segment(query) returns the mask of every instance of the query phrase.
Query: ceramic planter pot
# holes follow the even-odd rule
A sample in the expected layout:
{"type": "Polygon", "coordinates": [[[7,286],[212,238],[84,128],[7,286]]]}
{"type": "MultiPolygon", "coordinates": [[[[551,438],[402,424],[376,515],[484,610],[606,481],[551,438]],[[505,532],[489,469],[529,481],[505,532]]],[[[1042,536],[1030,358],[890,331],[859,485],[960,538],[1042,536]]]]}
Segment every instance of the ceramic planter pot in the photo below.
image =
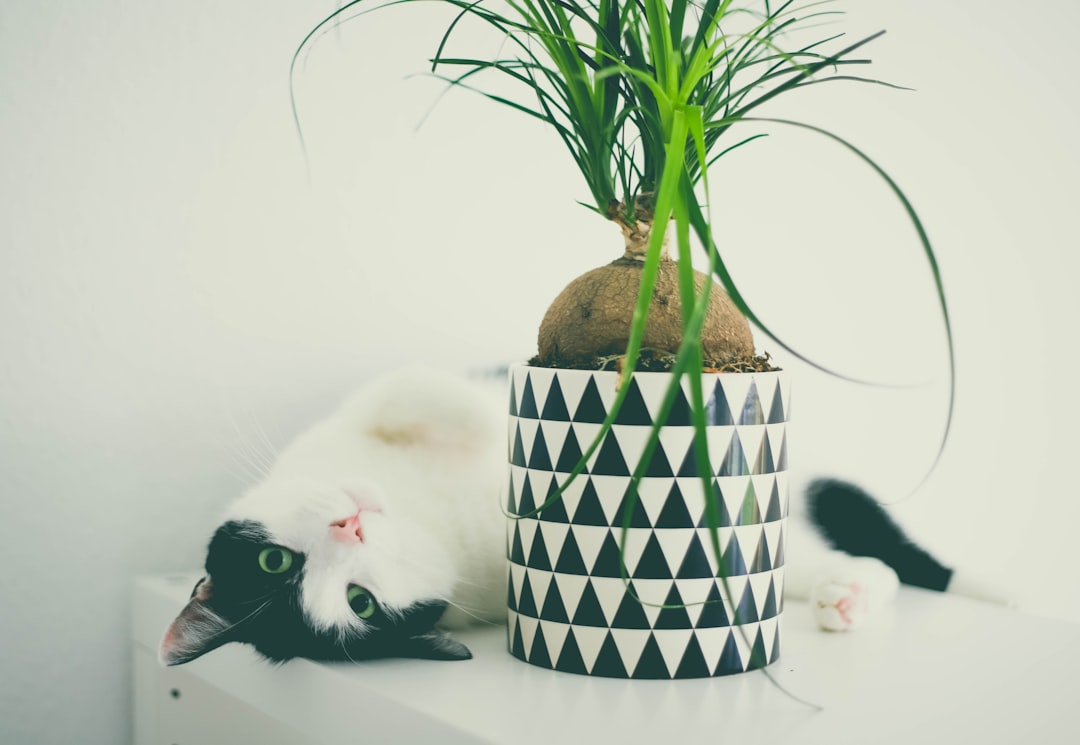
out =
{"type": "Polygon", "coordinates": [[[597,433],[615,397],[616,372],[550,369],[512,366],[509,425],[508,554],[509,650],[516,657],[534,665],[561,671],[621,678],[689,678],[732,674],[763,666],[779,658],[783,588],[784,532],[788,501],[786,424],[790,391],[785,372],[705,374],[710,460],[715,474],[709,496],[701,484],[692,452],[687,382],[673,408],[639,489],[625,549],[629,586],[621,576],[619,541],[627,490],[670,376],[666,373],[636,373],[613,429],[560,499],[538,514],[528,517],[566,478],[597,433]],[[707,495],[718,508],[722,564],[715,559],[705,517],[707,495]],[[725,596],[720,577],[726,574],[734,605],[725,596]]]}

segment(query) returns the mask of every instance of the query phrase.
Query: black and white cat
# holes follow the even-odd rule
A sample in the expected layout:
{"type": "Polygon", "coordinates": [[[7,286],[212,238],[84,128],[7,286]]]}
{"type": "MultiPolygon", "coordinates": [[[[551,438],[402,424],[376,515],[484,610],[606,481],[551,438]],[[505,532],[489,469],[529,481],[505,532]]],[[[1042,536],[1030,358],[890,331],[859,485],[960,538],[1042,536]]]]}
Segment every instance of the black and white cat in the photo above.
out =
{"type": "MultiPolygon", "coordinates": [[[[476,622],[505,623],[505,522],[500,499],[506,472],[506,396],[502,387],[408,369],[367,384],[283,451],[263,480],[237,499],[209,542],[205,575],[161,642],[160,659],[167,665],[186,663],[228,642],[248,643],[269,660],[282,661],[295,657],[345,661],[397,656],[459,661],[472,655],[446,632],[476,622]]],[[[908,540],[869,496],[841,482],[817,482],[808,490],[809,519],[789,519],[785,591],[789,597],[809,599],[819,624],[826,629],[851,629],[893,599],[900,581],[937,590],[955,589],[954,574],[908,540]]]]}

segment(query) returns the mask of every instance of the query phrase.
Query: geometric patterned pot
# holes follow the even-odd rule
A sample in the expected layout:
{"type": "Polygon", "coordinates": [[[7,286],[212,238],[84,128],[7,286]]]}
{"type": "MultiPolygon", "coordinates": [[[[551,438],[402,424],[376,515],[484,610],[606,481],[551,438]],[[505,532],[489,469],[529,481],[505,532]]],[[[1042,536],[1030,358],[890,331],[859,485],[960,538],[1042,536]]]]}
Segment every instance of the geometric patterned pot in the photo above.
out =
{"type": "Polygon", "coordinates": [[[511,366],[509,437],[508,556],[508,644],[512,655],[531,664],[561,671],[620,678],[689,678],[731,674],[770,664],[779,657],[783,590],[784,532],[788,502],[786,422],[790,396],[785,372],[705,374],[710,460],[715,473],[710,496],[718,508],[723,567],[716,562],[704,516],[706,500],[691,447],[687,381],[671,412],[640,488],[624,554],[631,590],[621,577],[619,541],[627,489],[670,377],[668,373],[636,373],[613,429],[559,501],[533,517],[515,517],[534,511],[566,478],[598,431],[615,396],[616,372],[511,366]],[[720,576],[727,575],[735,606],[722,591],[720,576]]]}

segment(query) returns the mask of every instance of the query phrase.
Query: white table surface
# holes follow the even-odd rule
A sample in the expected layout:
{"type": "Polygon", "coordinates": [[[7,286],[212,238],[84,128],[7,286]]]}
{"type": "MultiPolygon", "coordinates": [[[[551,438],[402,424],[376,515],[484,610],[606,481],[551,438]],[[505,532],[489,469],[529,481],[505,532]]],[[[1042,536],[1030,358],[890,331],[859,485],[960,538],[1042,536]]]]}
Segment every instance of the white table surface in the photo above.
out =
{"type": "Polygon", "coordinates": [[[354,664],[323,664],[298,659],[277,667],[263,661],[248,647],[233,644],[179,668],[160,668],[150,662],[164,629],[183,605],[197,576],[138,577],[134,586],[134,643],[136,662],[136,732],[145,742],[176,741],[175,735],[146,735],[167,720],[180,684],[197,685],[200,695],[187,700],[181,719],[189,723],[203,717],[229,718],[225,700],[259,713],[265,728],[282,734],[282,742],[339,743],[620,743],[718,742],[729,743],[919,743],[1080,743],[1080,624],[1046,619],[962,598],[903,587],[896,604],[871,626],[845,635],[817,631],[804,604],[788,601],[782,620],[782,655],[768,670],[789,691],[822,707],[817,709],[788,697],[760,671],[721,678],[674,681],[625,681],[553,672],[521,663],[506,652],[505,627],[477,629],[456,635],[471,648],[475,659],[463,662],[386,660],[354,664]]]}

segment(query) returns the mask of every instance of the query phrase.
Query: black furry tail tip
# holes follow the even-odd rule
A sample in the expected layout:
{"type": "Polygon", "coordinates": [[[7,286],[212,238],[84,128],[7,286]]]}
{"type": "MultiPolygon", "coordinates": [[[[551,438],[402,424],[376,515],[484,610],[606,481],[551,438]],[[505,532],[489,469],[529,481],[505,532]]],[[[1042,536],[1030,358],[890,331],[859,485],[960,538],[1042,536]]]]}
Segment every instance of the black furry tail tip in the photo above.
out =
{"type": "Polygon", "coordinates": [[[831,479],[814,480],[808,487],[806,495],[810,516],[824,538],[835,548],[851,555],[877,558],[894,569],[902,583],[945,592],[954,572],[908,538],[903,531],[874,498],[861,489],[849,483],[831,479]]]}

